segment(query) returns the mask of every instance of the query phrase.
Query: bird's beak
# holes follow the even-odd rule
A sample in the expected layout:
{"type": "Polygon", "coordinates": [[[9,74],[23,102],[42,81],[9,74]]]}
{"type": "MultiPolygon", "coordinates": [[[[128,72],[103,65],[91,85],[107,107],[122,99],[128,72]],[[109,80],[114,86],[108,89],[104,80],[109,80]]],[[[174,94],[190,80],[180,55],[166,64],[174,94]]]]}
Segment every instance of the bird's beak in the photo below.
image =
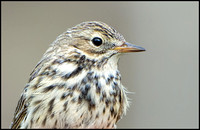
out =
{"type": "Polygon", "coordinates": [[[116,46],[116,47],[112,49],[115,50],[116,50],[121,53],[134,52],[138,52],[145,51],[145,49],[143,47],[137,46],[126,42],[124,43],[120,46],[116,46]]]}

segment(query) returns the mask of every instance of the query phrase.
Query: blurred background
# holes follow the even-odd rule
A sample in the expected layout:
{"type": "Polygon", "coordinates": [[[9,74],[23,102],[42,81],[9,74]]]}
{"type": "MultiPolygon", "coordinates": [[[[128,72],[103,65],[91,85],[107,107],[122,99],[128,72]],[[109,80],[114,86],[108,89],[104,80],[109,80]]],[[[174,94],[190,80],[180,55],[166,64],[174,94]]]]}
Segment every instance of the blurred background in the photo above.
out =
{"type": "Polygon", "coordinates": [[[60,34],[69,28],[84,21],[96,20],[104,22],[113,27],[123,35],[128,42],[144,47],[147,51],[145,52],[126,54],[122,56],[119,62],[119,67],[122,77],[122,83],[130,91],[136,93],[127,95],[131,101],[131,105],[127,113],[117,124],[118,128],[199,128],[199,122],[199,66],[199,2],[107,2],[102,2],[1,2],[1,55],[2,60],[1,69],[1,121],[2,128],[8,128],[12,120],[16,106],[22,91],[29,78],[29,75],[48,47],[56,38],[60,34]]]}

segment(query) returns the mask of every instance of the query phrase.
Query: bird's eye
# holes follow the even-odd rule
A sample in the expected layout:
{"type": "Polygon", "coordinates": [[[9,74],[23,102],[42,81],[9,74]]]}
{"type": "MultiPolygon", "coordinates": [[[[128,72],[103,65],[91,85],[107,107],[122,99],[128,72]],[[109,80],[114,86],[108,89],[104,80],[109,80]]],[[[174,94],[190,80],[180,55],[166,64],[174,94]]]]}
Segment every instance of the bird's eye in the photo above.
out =
{"type": "Polygon", "coordinates": [[[102,39],[98,37],[94,37],[92,40],[93,44],[96,46],[100,46],[102,43],[102,39]]]}

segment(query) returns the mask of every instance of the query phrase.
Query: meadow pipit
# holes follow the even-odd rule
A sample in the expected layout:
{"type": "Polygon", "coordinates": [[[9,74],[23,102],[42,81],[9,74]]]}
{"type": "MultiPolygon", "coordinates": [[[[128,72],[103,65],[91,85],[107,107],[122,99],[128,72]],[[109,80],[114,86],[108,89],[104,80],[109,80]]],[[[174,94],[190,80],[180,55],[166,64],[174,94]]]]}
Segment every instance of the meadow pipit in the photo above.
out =
{"type": "Polygon", "coordinates": [[[84,22],[69,29],[63,33],[52,43],[30,75],[30,79],[24,89],[15,111],[14,118],[11,125],[11,128],[116,128],[116,123],[126,111],[128,104],[125,88],[121,83],[121,78],[117,63],[121,53],[130,52],[136,52],[143,51],[146,49],[126,42],[123,36],[110,26],[102,22],[91,21],[89,22],[84,22]]]}

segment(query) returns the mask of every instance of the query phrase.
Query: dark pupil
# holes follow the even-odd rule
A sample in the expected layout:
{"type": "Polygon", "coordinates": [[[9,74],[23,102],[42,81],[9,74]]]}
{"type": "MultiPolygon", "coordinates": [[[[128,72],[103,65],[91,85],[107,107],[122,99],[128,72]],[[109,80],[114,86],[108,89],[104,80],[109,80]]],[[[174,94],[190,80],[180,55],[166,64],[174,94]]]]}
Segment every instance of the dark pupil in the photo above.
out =
{"type": "Polygon", "coordinates": [[[94,45],[99,46],[102,44],[102,39],[97,37],[95,37],[95,39],[94,37],[92,41],[94,45]]]}

